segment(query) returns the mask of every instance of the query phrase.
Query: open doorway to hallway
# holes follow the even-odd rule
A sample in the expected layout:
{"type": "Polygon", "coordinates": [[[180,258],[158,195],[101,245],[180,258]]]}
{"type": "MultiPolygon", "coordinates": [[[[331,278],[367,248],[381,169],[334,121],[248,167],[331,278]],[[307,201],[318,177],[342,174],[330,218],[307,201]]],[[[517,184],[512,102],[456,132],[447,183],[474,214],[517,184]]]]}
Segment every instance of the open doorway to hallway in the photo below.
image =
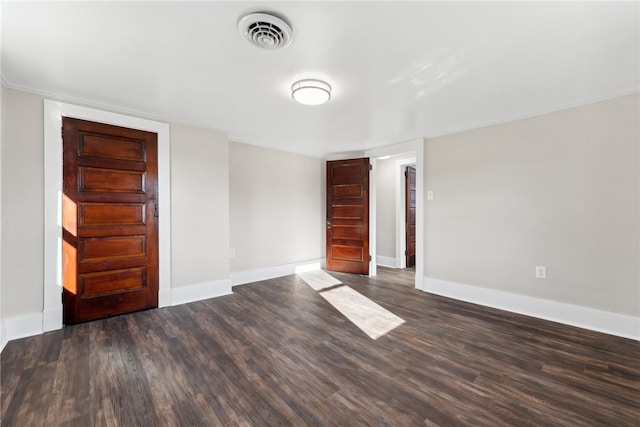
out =
{"type": "Polygon", "coordinates": [[[424,139],[417,139],[406,142],[366,151],[365,156],[370,158],[372,169],[370,192],[370,248],[373,261],[370,266],[369,276],[377,276],[377,265],[389,266],[399,272],[401,268],[406,268],[406,259],[404,253],[406,246],[406,238],[404,218],[405,214],[403,191],[404,171],[408,165],[415,165],[415,271],[407,272],[413,275],[415,288],[422,290],[425,272],[424,267],[424,241],[423,237],[424,229],[424,139]],[[392,225],[385,230],[381,229],[383,246],[387,244],[386,253],[378,253],[378,207],[383,203],[387,210],[391,204],[393,214],[392,225]],[[378,183],[383,180],[385,186],[393,186],[393,195],[390,199],[384,195],[386,190],[382,189],[382,201],[378,204],[378,183]],[[384,161],[389,161],[390,169],[384,168],[384,161]],[[377,178],[378,172],[382,174],[381,181],[377,178]],[[378,163],[383,165],[384,169],[380,170],[378,163]],[[389,251],[391,244],[393,248],[389,251]]]}
{"type": "Polygon", "coordinates": [[[376,265],[381,266],[400,269],[415,266],[416,250],[416,240],[415,225],[416,215],[415,168],[416,162],[415,153],[407,153],[377,160],[376,187],[376,233],[377,237],[376,246],[376,265]]]}

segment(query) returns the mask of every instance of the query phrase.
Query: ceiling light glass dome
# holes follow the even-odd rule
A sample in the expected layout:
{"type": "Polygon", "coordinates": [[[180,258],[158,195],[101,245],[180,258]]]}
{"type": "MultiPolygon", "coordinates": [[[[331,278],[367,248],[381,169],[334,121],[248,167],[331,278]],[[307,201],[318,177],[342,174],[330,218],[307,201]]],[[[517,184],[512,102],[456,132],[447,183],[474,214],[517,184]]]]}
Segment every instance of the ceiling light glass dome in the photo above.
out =
{"type": "Polygon", "coordinates": [[[295,82],[291,87],[293,99],[302,104],[307,105],[318,105],[326,103],[331,97],[331,86],[327,83],[321,80],[313,79],[304,79],[295,82]]]}

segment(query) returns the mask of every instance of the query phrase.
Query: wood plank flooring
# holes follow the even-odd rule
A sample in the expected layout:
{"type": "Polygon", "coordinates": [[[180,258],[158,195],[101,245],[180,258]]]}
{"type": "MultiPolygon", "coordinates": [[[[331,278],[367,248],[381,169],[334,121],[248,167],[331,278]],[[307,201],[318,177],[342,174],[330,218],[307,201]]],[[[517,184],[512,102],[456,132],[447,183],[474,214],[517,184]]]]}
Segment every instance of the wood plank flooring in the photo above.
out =
{"type": "Polygon", "coordinates": [[[413,272],[380,268],[377,278],[332,273],[335,277],[407,322],[373,341],[296,275],[233,288],[234,295],[76,325],[42,335],[9,342],[1,355],[1,426],[270,426],[274,425],[487,426],[639,426],[640,414],[640,343],[427,294],[412,288],[413,272]]]}

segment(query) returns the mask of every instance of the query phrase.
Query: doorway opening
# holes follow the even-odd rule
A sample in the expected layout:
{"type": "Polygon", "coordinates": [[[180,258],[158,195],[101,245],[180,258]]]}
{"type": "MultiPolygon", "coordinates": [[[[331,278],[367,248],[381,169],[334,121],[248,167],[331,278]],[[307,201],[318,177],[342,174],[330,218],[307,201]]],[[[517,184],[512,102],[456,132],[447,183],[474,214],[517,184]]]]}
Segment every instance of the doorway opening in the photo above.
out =
{"type": "Polygon", "coordinates": [[[62,137],[61,132],[63,116],[127,127],[158,133],[158,165],[159,211],[163,213],[159,220],[159,307],[171,305],[171,262],[170,173],[170,133],[168,124],[56,101],[44,100],[44,151],[45,165],[44,208],[45,216],[44,279],[43,283],[44,297],[42,328],[44,332],[62,328],[63,308],[61,299],[62,289],[62,195],[63,191],[62,172],[62,137]]]}
{"type": "Polygon", "coordinates": [[[369,157],[372,165],[372,173],[370,179],[370,247],[373,262],[370,265],[369,275],[374,277],[377,273],[377,265],[386,266],[398,269],[406,267],[406,258],[404,253],[406,249],[406,235],[404,181],[404,171],[408,165],[415,165],[415,288],[422,290],[424,274],[424,243],[423,239],[424,229],[424,162],[423,158],[424,148],[424,139],[417,139],[411,141],[367,151],[364,155],[369,157]],[[377,197],[388,197],[390,193],[393,200],[381,200],[386,206],[384,213],[377,197]],[[380,214],[382,222],[387,221],[387,227],[378,229],[378,218],[380,214]],[[393,206],[393,213],[389,214],[388,204],[393,206]],[[392,217],[390,227],[388,215],[392,217]],[[387,251],[378,253],[379,248],[387,251]],[[379,180],[378,174],[382,175],[379,180]]]}

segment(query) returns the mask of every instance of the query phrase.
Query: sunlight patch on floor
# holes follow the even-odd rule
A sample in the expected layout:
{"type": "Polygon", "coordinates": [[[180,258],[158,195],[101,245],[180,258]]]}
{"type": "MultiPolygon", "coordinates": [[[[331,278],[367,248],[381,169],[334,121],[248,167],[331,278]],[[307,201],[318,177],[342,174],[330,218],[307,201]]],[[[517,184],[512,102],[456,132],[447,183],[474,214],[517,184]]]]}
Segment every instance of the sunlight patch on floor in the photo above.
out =
{"type": "Polygon", "coordinates": [[[321,296],[372,339],[377,339],[406,322],[404,320],[348,286],[339,286],[343,283],[323,270],[298,272],[297,275],[314,290],[318,291],[321,296]]]}
{"type": "Polygon", "coordinates": [[[343,284],[340,281],[322,270],[317,270],[313,271],[310,271],[298,273],[298,276],[304,280],[310,287],[317,291],[328,288],[338,285],[343,284]]]}
{"type": "Polygon", "coordinates": [[[336,288],[321,292],[319,294],[371,338],[375,340],[403,324],[405,321],[368,298],[349,287],[345,286],[341,286],[336,288]]]}

